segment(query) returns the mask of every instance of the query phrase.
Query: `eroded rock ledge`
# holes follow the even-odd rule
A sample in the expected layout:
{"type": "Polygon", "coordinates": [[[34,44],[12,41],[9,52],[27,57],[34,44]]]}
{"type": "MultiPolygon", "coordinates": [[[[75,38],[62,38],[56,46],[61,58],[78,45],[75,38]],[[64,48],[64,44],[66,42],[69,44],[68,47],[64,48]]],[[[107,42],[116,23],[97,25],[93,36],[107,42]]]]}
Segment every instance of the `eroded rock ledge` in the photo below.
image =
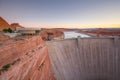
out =
{"type": "Polygon", "coordinates": [[[55,80],[55,79],[51,71],[51,67],[47,48],[44,42],[41,38],[40,36],[33,36],[33,37],[22,39],[24,40],[18,40],[14,42],[7,44],[3,45],[0,46],[0,80],[55,80]]]}

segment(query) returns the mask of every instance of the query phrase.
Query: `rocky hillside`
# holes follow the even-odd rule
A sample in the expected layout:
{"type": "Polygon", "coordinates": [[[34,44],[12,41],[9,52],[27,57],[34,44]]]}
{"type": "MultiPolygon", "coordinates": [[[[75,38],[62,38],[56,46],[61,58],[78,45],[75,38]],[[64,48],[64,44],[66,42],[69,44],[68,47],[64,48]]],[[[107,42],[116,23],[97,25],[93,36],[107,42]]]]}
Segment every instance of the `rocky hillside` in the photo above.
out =
{"type": "Polygon", "coordinates": [[[10,29],[15,30],[17,28],[21,28],[22,26],[18,23],[13,23],[9,25],[7,21],[5,21],[1,16],[0,19],[0,31],[2,31],[4,29],[12,28],[10,29]]]}
{"type": "Polygon", "coordinates": [[[10,26],[7,21],[5,21],[1,16],[0,18],[0,31],[4,30],[2,29],[6,29],[10,28],[10,26]]]}
{"type": "Polygon", "coordinates": [[[8,41],[4,43],[1,45],[0,46],[0,80],[55,80],[55,79],[52,73],[51,68],[50,62],[48,54],[48,52],[47,48],[45,44],[41,38],[40,36],[34,36],[27,38],[23,38],[23,37],[18,39],[18,37],[16,40],[16,38],[10,41],[8,41]]]}

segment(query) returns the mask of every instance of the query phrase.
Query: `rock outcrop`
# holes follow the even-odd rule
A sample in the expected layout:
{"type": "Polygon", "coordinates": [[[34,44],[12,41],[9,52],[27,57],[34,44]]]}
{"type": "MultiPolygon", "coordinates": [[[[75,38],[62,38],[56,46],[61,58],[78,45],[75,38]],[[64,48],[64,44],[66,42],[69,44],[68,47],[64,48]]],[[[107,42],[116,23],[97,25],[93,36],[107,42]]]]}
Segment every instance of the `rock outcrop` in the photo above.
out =
{"type": "Polygon", "coordinates": [[[4,29],[8,29],[9,28],[13,30],[13,31],[17,29],[15,28],[21,28],[22,26],[18,23],[13,23],[9,25],[7,21],[5,21],[1,16],[0,18],[0,31],[2,31],[4,29]]]}
{"type": "Polygon", "coordinates": [[[22,28],[22,26],[18,23],[12,23],[10,26],[10,27],[12,30],[16,30],[16,28],[22,28]]]}
{"type": "Polygon", "coordinates": [[[0,31],[4,30],[2,29],[6,29],[10,28],[10,26],[7,21],[5,21],[1,16],[0,18],[0,31]]]}
{"type": "Polygon", "coordinates": [[[10,37],[5,35],[1,32],[0,33],[0,43],[4,43],[5,41],[10,40],[10,37]]]}
{"type": "Polygon", "coordinates": [[[55,79],[52,73],[51,68],[50,62],[48,54],[48,52],[47,48],[45,44],[41,38],[40,36],[32,36],[34,37],[14,39],[11,42],[7,43],[9,42],[4,43],[6,44],[0,45],[0,80],[55,80],[55,79]]]}
{"type": "Polygon", "coordinates": [[[63,39],[64,38],[64,34],[63,31],[60,31],[56,29],[42,29],[40,33],[40,37],[41,36],[43,40],[48,40],[49,37],[52,39],[50,40],[55,39],[63,39]],[[49,36],[49,34],[50,34],[50,35],[49,36]]]}

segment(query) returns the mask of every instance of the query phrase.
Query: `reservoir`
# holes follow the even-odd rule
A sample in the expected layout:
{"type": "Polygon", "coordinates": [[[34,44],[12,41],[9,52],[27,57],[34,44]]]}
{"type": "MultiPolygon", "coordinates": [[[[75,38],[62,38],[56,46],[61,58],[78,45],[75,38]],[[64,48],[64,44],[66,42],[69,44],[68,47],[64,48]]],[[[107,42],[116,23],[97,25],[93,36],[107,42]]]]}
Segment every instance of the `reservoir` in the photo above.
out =
{"type": "Polygon", "coordinates": [[[91,36],[84,34],[75,32],[69,31],[71,32],[64,32],[64,39],[67,39],[80,37],[89,37],[91,36]]]}

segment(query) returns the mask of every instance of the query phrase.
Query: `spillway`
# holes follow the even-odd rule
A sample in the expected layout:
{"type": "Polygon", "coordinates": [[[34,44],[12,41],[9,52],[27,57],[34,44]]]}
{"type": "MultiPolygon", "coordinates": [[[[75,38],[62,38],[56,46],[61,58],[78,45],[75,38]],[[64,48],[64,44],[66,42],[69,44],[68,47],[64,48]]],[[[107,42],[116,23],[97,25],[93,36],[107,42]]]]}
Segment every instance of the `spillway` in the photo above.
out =
{"type": "Polygon", "coordinates": [[[116,37],[117,38],[85,38],[69,39],[63,40],[51,41],[47,42],[48,47],[49,51],[50,61],[51,59],[52,68],[54,75],[57,80],[120,80],[120,43],[120,39],[116,37]]]}

